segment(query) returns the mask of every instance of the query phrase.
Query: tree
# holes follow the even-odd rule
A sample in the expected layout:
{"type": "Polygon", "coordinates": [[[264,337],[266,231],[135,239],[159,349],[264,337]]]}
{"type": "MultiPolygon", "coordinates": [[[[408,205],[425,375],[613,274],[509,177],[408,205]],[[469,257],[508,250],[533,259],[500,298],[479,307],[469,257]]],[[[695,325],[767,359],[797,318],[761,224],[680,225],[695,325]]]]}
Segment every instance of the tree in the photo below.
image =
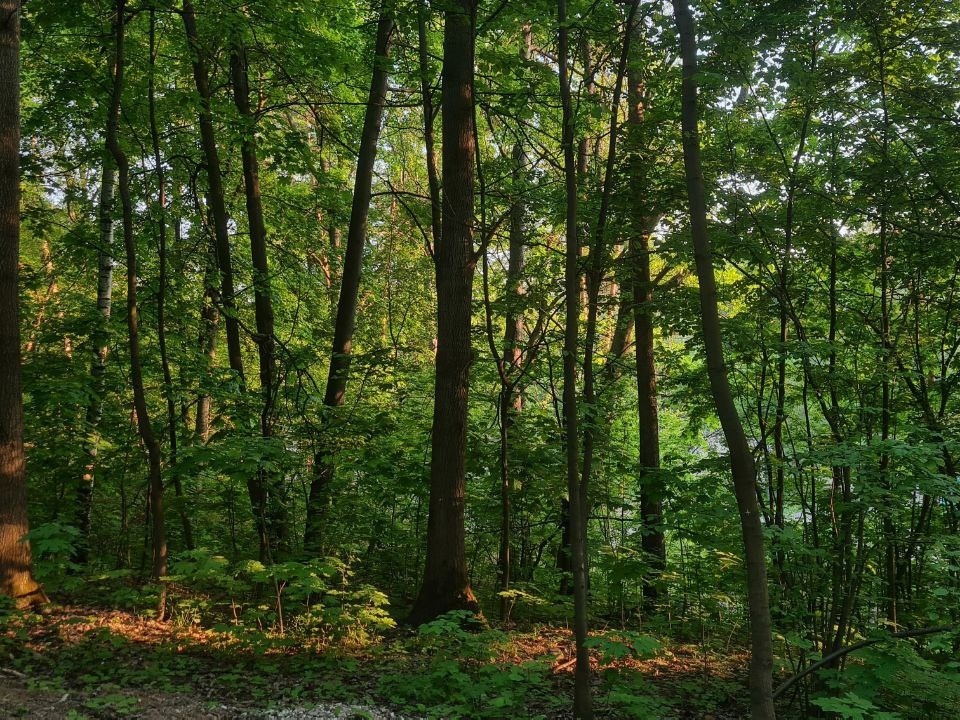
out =
{"type": "MultiPolygon", "coordinates": [[[[128,348],[130,363],[130,376],[133,392],[137,429],[148,456],[149,488],[152,539],[152,576],[158,583],[167,573],[167,555],[161,449],[150,418],[144,386],[140,339],[140,315],[138,303],[137,251],[134,234],[134,210],[131,192],[129,160],[120,142],[119,129],[120,106],[124,87],[126,0],[117,0],[113,22],[115,37],[113,73],[109,116],[112,120],[108,124],[106,143],[117,169],[117,178],[122,210],[122,226],[127,268],[127,312],[128,348]]],[[[165,589],[159,595],[157,614],[162,620],[165,614],[165,589]]]]}
{"type": "Polygon", "coordinates": [[[578,332],[580,309],[580,245],[577,220],[578,205],[573,106],[568,61],[570,57],[567,9],[565,0],[560,0],[557,11],[560,91],[563,118],[562,133],[563,167],[565,182],[565,230],[566,234],[564,270],[565,314],[563,352],[563,423],[566,463],[567,490],[569,506],[569,547],[573,578],[574,614],[574,628],[576,651],[574,698],[574,712],[576,717],[588,720],[594,716],[590,686],[589,650],[586,645],[588,629],[587,604],[587,578],[586,514],[579,470],[579,455],[577,384],[578,332]]]}
{"type": "Polygon", "coordinates": [[[463,609],[479,613],[479,606],[471,589],[467,572],[464,531],[465,464],[470,366],[473,360],[471,342],[473,280],[477,259],[474,249],[474,185],[475,141],[473,95],[475,0],[458,0],[445,10],[442,82],[442,233],[434,248],[437,295],[437,345],[430,475],[430,496],[425,567],[420,591],[407,621],[419,625],[451,610],[463,609]]]}
{"type": "Polygon", "coordinates": [[[711,247],[707,227],[706,197],[700,158],[697,98],[697,43],[694,22],[686,0],[674,0],[673,5],[681,47],[683,74],[681,116],[685,172],[691,229],[699,286],[701,326],[707,359],[707,369],[714,401],[726,440],[742,530],[746,569],[751,641],[750,687],[752,715],[755,720],[775,719],[772,695],[773,649],[762,524],[755,489],[755,472],[752,454],[731,391],[724,359],[711,247]]]}
{"type": "MultiPolygon", "coordinates": [[[[267,442],[275,435],[278,375],[274,314],[267,249],[267,231],[264,216],[256,138],[255,116],[251,106],[247,54],[243,41],[238,39],[231,51],[230,62],[234,101],[244,127],[241,142],[241,155],[249,237],[253,270],[256,340],[258,356],[261,403],[259,424],[261,437],[267,442]]],[[[262,545],[262,553],[267,550],[271,558],[276,559],[278,554],[289,548],[289,526],[286,495],[282,476],[264,469],[262,461],[256,472],[254,483],[259,506],[255,508],[266,537],[266,546],[262,545]]]]}
{"type": "Polygon", "coordinates": [[[47,599],[32,574],[30,544],[24,538],[29,529],[27,514],[25,460],[23,442],[23,408],[21,390],[19,307],[20,187],[19,53],[20,0],[1,0],[0,5],[0,594],[13,598],[20,605],[42,603],[47,599]]]}
{"type": "Polygon", "coordinates": [[[372,75],[360,141],[349,225],[330,361],[324,399],[324,409],[319,440],[320,448],[314,455],[314,465],[306,511],[304,546],[308,552],[318,552],[322,547],[323,518],[329,487],[335,471],[331,433],[335,424],[332,416],[336,408],[343,406],[349,374],[364,251],[367,238],[367,225],[372,193],[374,167],[387,94],[388,62],[390,47],[395,28],[392,0],[384,0],[380,12],[374,49],[372,75]]]}

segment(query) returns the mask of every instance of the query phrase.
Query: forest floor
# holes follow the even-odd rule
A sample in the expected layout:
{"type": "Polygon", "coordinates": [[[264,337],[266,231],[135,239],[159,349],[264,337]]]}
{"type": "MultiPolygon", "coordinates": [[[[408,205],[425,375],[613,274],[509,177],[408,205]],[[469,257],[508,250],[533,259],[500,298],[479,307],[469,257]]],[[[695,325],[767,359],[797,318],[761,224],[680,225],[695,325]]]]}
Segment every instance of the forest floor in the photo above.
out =
{"type": "MultiPolygon", "coordinates": [[[[55,605],[43,615],[0,616],[0,718],[29,718],[33,720],[103,718],[283,718],[542,718],[551,720],[569,717],[573,663],[572,637],[567,629],[546,625],[496,634],[494,642],[485,633],[424,645],[405,633],[348,648],[261,633],[245,633],[158,621],[127,612],[55,605]],[[338,703],[358,704],[363,709],[352,709],[338,703]]],[[[603,641],[595,649],[595,693],[598,718],[646,718],[720,720],[746,717],[746,654],[733,648],[707,653],[697,646],[672,643],[637,657],[615,641],[603,641]]]]}

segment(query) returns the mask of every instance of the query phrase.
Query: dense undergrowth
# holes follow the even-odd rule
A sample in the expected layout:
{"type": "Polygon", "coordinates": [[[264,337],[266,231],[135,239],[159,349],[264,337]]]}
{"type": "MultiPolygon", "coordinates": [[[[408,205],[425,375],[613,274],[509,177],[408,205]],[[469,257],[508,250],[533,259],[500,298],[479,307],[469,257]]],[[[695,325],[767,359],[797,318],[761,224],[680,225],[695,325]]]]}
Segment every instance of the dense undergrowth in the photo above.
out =
{"type": "MultiPolygon", "coordinates": [[[[156,619],[157,586],[140,586],[125,572],[51,575],[53,596],[72,605],[53,604],[42,614],[21,613],[7,605],[0,612],[0,671],[22,679],[31,690],[73,693],[84,700],[69,718],[137,717],[138,706],[129,691],[185,694],[260,709],[321,702],[346,701],[392,706],[409,715],[428,718],[567,718],[572,686],[573,652],[571,635],[562,623],[525,621],[506,627],[474,624],[466,615],[448,614],[415,630],[398,625],[384,593],[354,581],[346,564],[330,559],[265,566],[251,561],[232,565],[223,558],[200,551],[183,555],[166,583],[167,619],[156,619]]],[[[687,626],[658,619],[642,629],[606,625],[597,617],[591,645],[597,713],[600,718],[734,718],[747,717],[746,655],[736,627],[687,626]]],[[[780,716],[897,720],[952,718],[960,702],[960,664],[957,660],[955,634],[943,633],[921,640],[885,640],[848,656],[840,668],[820,670],[780,698],[780,716]]],[[[776,681],[783,681],[795,671],[786,652],[776,681]]],[[[543,613],[556,618],[565,614],[562,604],[543,613]]],[[[536,608],[533,597],[517,599],[536,608]]]]}

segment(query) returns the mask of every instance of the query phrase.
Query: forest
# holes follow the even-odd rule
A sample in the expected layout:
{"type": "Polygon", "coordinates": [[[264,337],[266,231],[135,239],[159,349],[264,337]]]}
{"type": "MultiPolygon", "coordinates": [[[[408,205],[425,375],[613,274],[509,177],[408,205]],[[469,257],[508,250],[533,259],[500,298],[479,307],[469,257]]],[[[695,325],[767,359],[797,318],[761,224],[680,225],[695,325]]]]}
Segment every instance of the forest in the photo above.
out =
{"type": "Polygon", "coordinates": [[[32,718],[147,718],[182,717],[517,718],[830,718],[888,720],[957,718],[960,688],[960,4],[920,0],[0,0],[0,716],[32,718]],[[338,715],[269,715],[321,706],[338,715]]]}

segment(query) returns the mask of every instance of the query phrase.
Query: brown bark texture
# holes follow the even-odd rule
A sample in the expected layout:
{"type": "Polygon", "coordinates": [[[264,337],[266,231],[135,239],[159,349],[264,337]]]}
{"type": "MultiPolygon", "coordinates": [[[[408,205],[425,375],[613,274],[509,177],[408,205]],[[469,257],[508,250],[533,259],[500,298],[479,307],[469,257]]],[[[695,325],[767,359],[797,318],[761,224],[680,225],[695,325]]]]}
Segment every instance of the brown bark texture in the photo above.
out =
{"type": "Polygon", "coordinates": [[[469,375],[472,359],[471,332],[473,280],[476,262],[473,244],[475,152],[473,93],[475,0],[456,0],[445,12],[442,82],[442,172],[443,196],[441,237],[434,250],[437,291],[437,345],[426,562],[421,588],[407,622],[419,625],[451,610],[469,610],[479,615],[479,607],[469,583],[465,550],[464,523],[465,466],[469,375]]]}
{"type": "MultiPolygon", "coordinates": [[[[133,222],[134,208],[130,187],[130,173],[128,159],[120,143],[119,134],[119,123],[109,123],[106,143],[116,165],[118,174],[118,188],[121,202],[123,238],[127,265],[127,318],[130,377],[133,392],[137,429],[147,453],[148,459],[150,509],[152,521],[151,528],[152,574],[156,581],[167,574],[167,546],[165,529],[164,494],[161,465],[161,449],[150,419],[146,401],[140,350],[137,271],[137,256],[133,222]]],[[[110,116],[118,118],[124,80],[125,0],[117,0],[114,21],[115,43],[115,58],[110,116]]],[[[157,616],[163,619],[165,594],[161,592],[157,616]]]]}
{"type": "Polygon", "coordinates": [[[672,0],[680,40],[683,69],[681,115],[684,160],[691,228],[699,287],[702,332],[706,351],[707,369],[716,409],[730,454],[730,465],[741,524],[745,555],[748,610],[751,638],[751,658],[749,678],[752,717],[756,720],[774,720],[775,714],[772,693],[773,652],[763,533],[756,493],[754,460],[731,391],[724,361],[711,247],[708,234],[705,191],[701,164],[698,132],[696,34],[694,22],[686,0],[672,0]]]}
{"type": "Polygon", "coordinates": [[[19,4],[18,0],[0,0],[0,594],[14,598],[21,606],[45,600],[42,590],[32,575],[30,544],[22,539],[28,531],[21,378],[18,283],[20,225],[19,210],[19,146],[20,138],[19,115],[19,4]]]}
{"type": "Polygon", "coordinates": [[[580,309],[580,253],[577,220],[578,207],[576,162],[574,148],[574,118],[568,65],[569,45],[565,0],[558,0],[558,23],[560,91],[563,115],[562,140],[566,197],[565,288],[566,297],[563,363],[563,414],[566,451],[566,474],[570,513],[568,518],[570,558],[572,566],[574,605],[574,630],[576,650],[574,693],[574,713],[577,718],[588,720],[594,717],[590,684],[589,650],[586,645],[588,630],[587,605],[587,560],[585,509],[582,504],[579,467],[577,384],[578,332],[580,309]]]}
{"type": "Polygon", "coordinates": [[[388,59],[395,25],[392,4],[393,0],[384,0],[377,28],[371,83],[366,107],[356,170],[350,220],[344,257],[342,277],[335,322],[334,335],[324,399],[325,408],[315,458],[307,507],[304,546],[306,551],[315,553],[321,551],[324,512],[329,502],[329,490],[335,471],[331,433],[332,409],[343,406],[351,362],[352,342],[356,324],[358,298],[362,272],[363,253],[367,237],[367,223],[372,194],[374,168],[387,93],[388,59]]]}

